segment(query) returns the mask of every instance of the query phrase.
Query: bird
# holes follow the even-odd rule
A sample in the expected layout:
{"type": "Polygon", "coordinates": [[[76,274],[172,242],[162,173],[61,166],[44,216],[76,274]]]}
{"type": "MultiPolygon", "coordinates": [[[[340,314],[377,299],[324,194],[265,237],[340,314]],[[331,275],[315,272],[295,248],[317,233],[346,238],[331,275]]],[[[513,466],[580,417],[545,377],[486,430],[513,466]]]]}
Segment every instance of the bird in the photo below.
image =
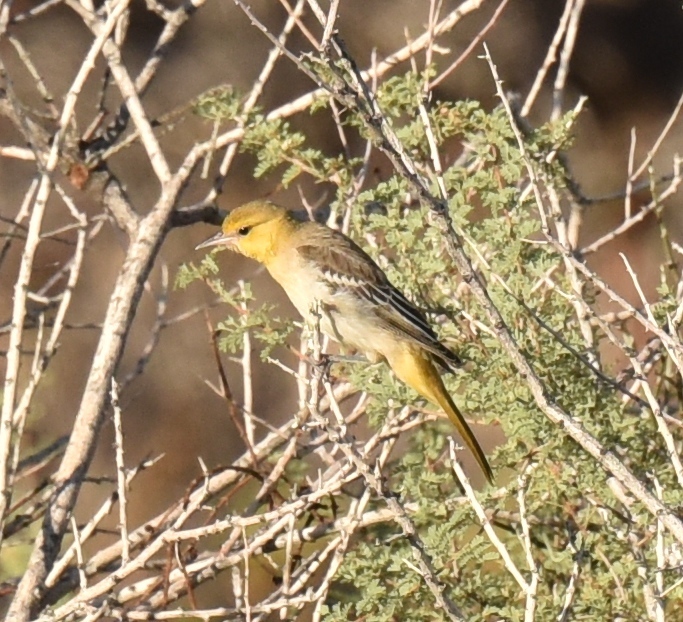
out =
{"type": "Polygon", "coordinates": [[[385,273],[361,247],[345,234],[320,223],[298,218],[290,211],[268,200],[254,200],[230,211],[223,222],[221,230],[195,248],[224,247],[260,262],[285,292],[302,317],[309,322],[319,322],[320,330],[332,339],[365,355],[371,363],[386,362],[397,377],[424,398],[442,409],[455,426],[489,482],[493,482],[493,473],[484,452],[464,417],[445,387],[438,369],[454,371],[462,365],[460,358],[442,343],[424,316],[389,280],[385,273]]]}

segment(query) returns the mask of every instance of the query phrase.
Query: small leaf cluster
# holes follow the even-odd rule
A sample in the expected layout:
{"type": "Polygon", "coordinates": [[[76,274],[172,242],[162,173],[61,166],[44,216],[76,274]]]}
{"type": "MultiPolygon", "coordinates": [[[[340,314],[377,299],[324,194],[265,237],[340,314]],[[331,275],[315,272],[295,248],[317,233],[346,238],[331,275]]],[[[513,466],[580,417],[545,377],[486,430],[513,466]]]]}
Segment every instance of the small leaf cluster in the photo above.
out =
{"type": "Polygon", "coordinates": [[[258,162],[254,172],[254,177],[259,178],[285,165],[284,171],[281,176],[281,184],[286,188],[302,174],[307,174],[320,183],[334,180],[341,186],[349,185],[353,169],[359,165],[360,159],[347,160],[341,155],[325,156],[320,150],[307,146],[306,136],[301,132],[293,131],[290,123],[280,119],[268,120],[262,115],[256,115],[246,131],[241,147],[242,151],[254,154],[258,162]]]}
{"type": "Polygon", "coordinates": [[[194,114],[212,121],[232,120],[238,118],[241,112],[242,97],[240,95],[232,85],[226,85],[209,90],[198,97],[194,107],[194,114]]]}
{"type": "Polygon", "coordinates": [[[260,353],[262,360],[268,358],[276,347],[285,344],[292,330],[291,322],[281,320],[274,305],[267,303],[255,305],[249,283],[245,283],[243,288],[228,287],[219,276],[219,269],[215,251],[206,255],[198,265],[193,263],[184,264],[180,267],[176,277],[176,287],[183,288],[198,280],[203,281],[221,301],[234,311],[217,324],[216,329],[219,335],[218,343],[221,350],[233,354],[241,352],[244,345],[244,337],[247,332],[256,338],[260,345],[260,353]]]}

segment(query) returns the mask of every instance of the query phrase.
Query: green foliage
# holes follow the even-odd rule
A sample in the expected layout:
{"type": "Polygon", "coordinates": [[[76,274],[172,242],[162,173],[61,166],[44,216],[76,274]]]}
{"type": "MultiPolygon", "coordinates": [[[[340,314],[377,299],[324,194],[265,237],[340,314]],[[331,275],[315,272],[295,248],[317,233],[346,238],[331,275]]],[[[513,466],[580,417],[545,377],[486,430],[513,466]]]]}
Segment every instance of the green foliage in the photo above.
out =
{"type": "Polygon", "coordinates": [[[228,85],[212,89],[201,95],[197,100],[194,107],[194,111],[197,115],[213,121],[232,120],[238,117],[241,110],[241,98],[232,86],[228,85]]]}
{"type": "MultiPolygon", "coordinates": [[[[642,619],[644,605],[639,566],[657,567],[652,547],[640,549],[644,558],[639,560],[626,534],[630,528],[651,524],[651,517],[632,507],[634,524],[626,520],[597,463],[537,409],[530,390],[485,322],[485,314],[460,281],[436,228],[431,226],[425,208],[405,201],[410,189],[403,177],[390,175],[356,195],[351,208],[351,235],[382,265],[393,283],[426,310],[444,341],[456,345],[467,369],[447,379],[449,389],[463,411],[481,421],[500,427],[508,440],[496,450],[492,465],[508,489],[505,495],[487,489],[478,497],[491,516],[517,517],[500,522],[497,532],[528,581],[531,577],[519,534],[516,474],[533,462],[525,497],[533,542],[533,556],[540,569],[536,620],[556,619],[579,559],[581,576],[572,603],[572,619],[642,619]]],[[[541,240],[540,225],[532,193],[523,193],[519,183],[527,171],[504,110],[485,111],[477,102],[435,102],[428,113],[436,139],[455,159],[443,172],[451,218],[468,239],[467,250],[486,281],[489,293],[521,348],[541,376],[551,395],[639,476],[655,473],[666,489],[666,503],[683,504],[666,451],[649,414],[625,405],[621,394],[597,376],[585,362],[586,348],[560,255],[541,240]],[[543,287],[543,281],[551,271],[555,288],[543,287]]],[[[524,620],[524,595],[479,525],[471,506],[463,501],[450,467],[445,434],[452,432],[449,423],[441,422],[413,429],[409,445],[392,463],[387,483],[402,501],[419,504],[412,516],[450,598],[473,620],[524,620]]],[[[412,549],[394,524],[368,528],[346,556],[326,605],[326,621],[443,620],[422,577],[412,568],[412,549]]],[[[249,126],[243,148],[257,157],[256,177],[279,171],[284,186],[304,175],[337,185],[334,209],[348,204],[349,191],[362,163],[309,147],[306,136],[283,121],[268,121],[258,114],[249,126]]],[[[386,80],[377,98],[409,153],[423,171],[430,170],[431,160],[424,127],[415,114],[424,78],[411,74],[386,80]]],[[[373,427],[385,418],[388,404],[412,403],[416,396],[393,378],[383,366],[336,366],[335,371],[375,397],[366,413],[373,427]]],[[[250,310],[248,317],[230,315],[221,325],[227,350],[238,352],[244,331],[252,331],[267,347],[282,341],[288,333],[266,305],[250,310]]],[[[572,144],[566,118],[540,128],[528,138],[527,150],[549,182],[563,188],[566,174],[558,162],[546,166],[544,155],[572,144]]],[[[202,278],[234,309],[250,300],[221,286],[211,255],[198,267],[185,267],[177,279],[181,285],[202,278]]],[[[675,296],[662,284],[663,300],[654,310],[661,319],[676,312],[675,296]]],[[[359,114],[349,110],[343,117],[344,126],[366,134],[359,114]]],[[[683,587],[671,592],[668,603],[683,598],[683,587]]]]}
{"type": "Polygon", "coordinates": [[[253,305],[253,298],[249,284],[245,283],[243,288],[228,288],[218,276],[219,270],[215,257],[217,250],[205,255],[199,265],[189,263],[181,266],[176,277],[176,287],[184,288],[196,280],[202,280],[221,300],[235,311],[218,324],[216,328],[219,334],[219,346],[222,351],[235,354],[241,351],[244,345],[244,337],[246,333],[253,335],[261,345],[260,353],[263,360],[267,359],[275,348],[285,343],[292,329],[290,322],[280,320],[275,313],[275,306],[270,304],[253,305]]]}
{"type": "Polygon", "coordinates": [[[359,165],[360,159],[347,160],[341,155],[326,157],[317,149],[306,147],[306,138],[303,133],[292,131],[289,123],[281,120],[268,121],[264,116],[258,115],[247,129],[241,147],[243,151],[255,154],[258,160],[254,175],[258,179],[282,165],[287,165],[281,180],[283,186],[287,187],[302,174],[307,174],[317,181],[322,182],[333,180],[340,186],[349,185],[353,168],[359,165]]]}

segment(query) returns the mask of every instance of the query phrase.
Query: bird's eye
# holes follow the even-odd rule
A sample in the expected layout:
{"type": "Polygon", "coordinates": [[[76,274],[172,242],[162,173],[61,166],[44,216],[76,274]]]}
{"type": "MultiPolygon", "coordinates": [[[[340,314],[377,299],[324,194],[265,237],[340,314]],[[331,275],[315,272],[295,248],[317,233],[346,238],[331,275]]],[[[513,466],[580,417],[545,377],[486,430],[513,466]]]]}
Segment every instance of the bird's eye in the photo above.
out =
{"type": "Polygon", "coordinates": [[[251,229],[251,227],[247,226],[243,226],[238,229],[238,234],[241,236],[246,236],[249,232],[251,229]]]}

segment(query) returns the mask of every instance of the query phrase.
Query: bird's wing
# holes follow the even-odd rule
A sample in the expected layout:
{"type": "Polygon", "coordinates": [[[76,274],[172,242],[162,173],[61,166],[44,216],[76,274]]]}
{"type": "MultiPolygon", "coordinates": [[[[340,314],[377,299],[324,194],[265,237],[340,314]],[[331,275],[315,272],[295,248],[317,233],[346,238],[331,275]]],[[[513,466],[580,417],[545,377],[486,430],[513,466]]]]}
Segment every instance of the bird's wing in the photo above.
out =
{"type": "Polygon", "coordinates": [[[354,293],[372,304],[376,315],[388,329],[403,337],[415,342],[435,356],[436,360],[446,369],[458,368],[462,363],[458,356],[442,344],[422,313],[397,289],[392,285],[384,273],[368,254],[349,238],[336,231],[320,225],[312,225],[316,227],[315,234],[315,243],[310,243],[310,231],[307,240],[297,246],[298,253],[307,260],[314,263],[329,284],[354,293]]]}

